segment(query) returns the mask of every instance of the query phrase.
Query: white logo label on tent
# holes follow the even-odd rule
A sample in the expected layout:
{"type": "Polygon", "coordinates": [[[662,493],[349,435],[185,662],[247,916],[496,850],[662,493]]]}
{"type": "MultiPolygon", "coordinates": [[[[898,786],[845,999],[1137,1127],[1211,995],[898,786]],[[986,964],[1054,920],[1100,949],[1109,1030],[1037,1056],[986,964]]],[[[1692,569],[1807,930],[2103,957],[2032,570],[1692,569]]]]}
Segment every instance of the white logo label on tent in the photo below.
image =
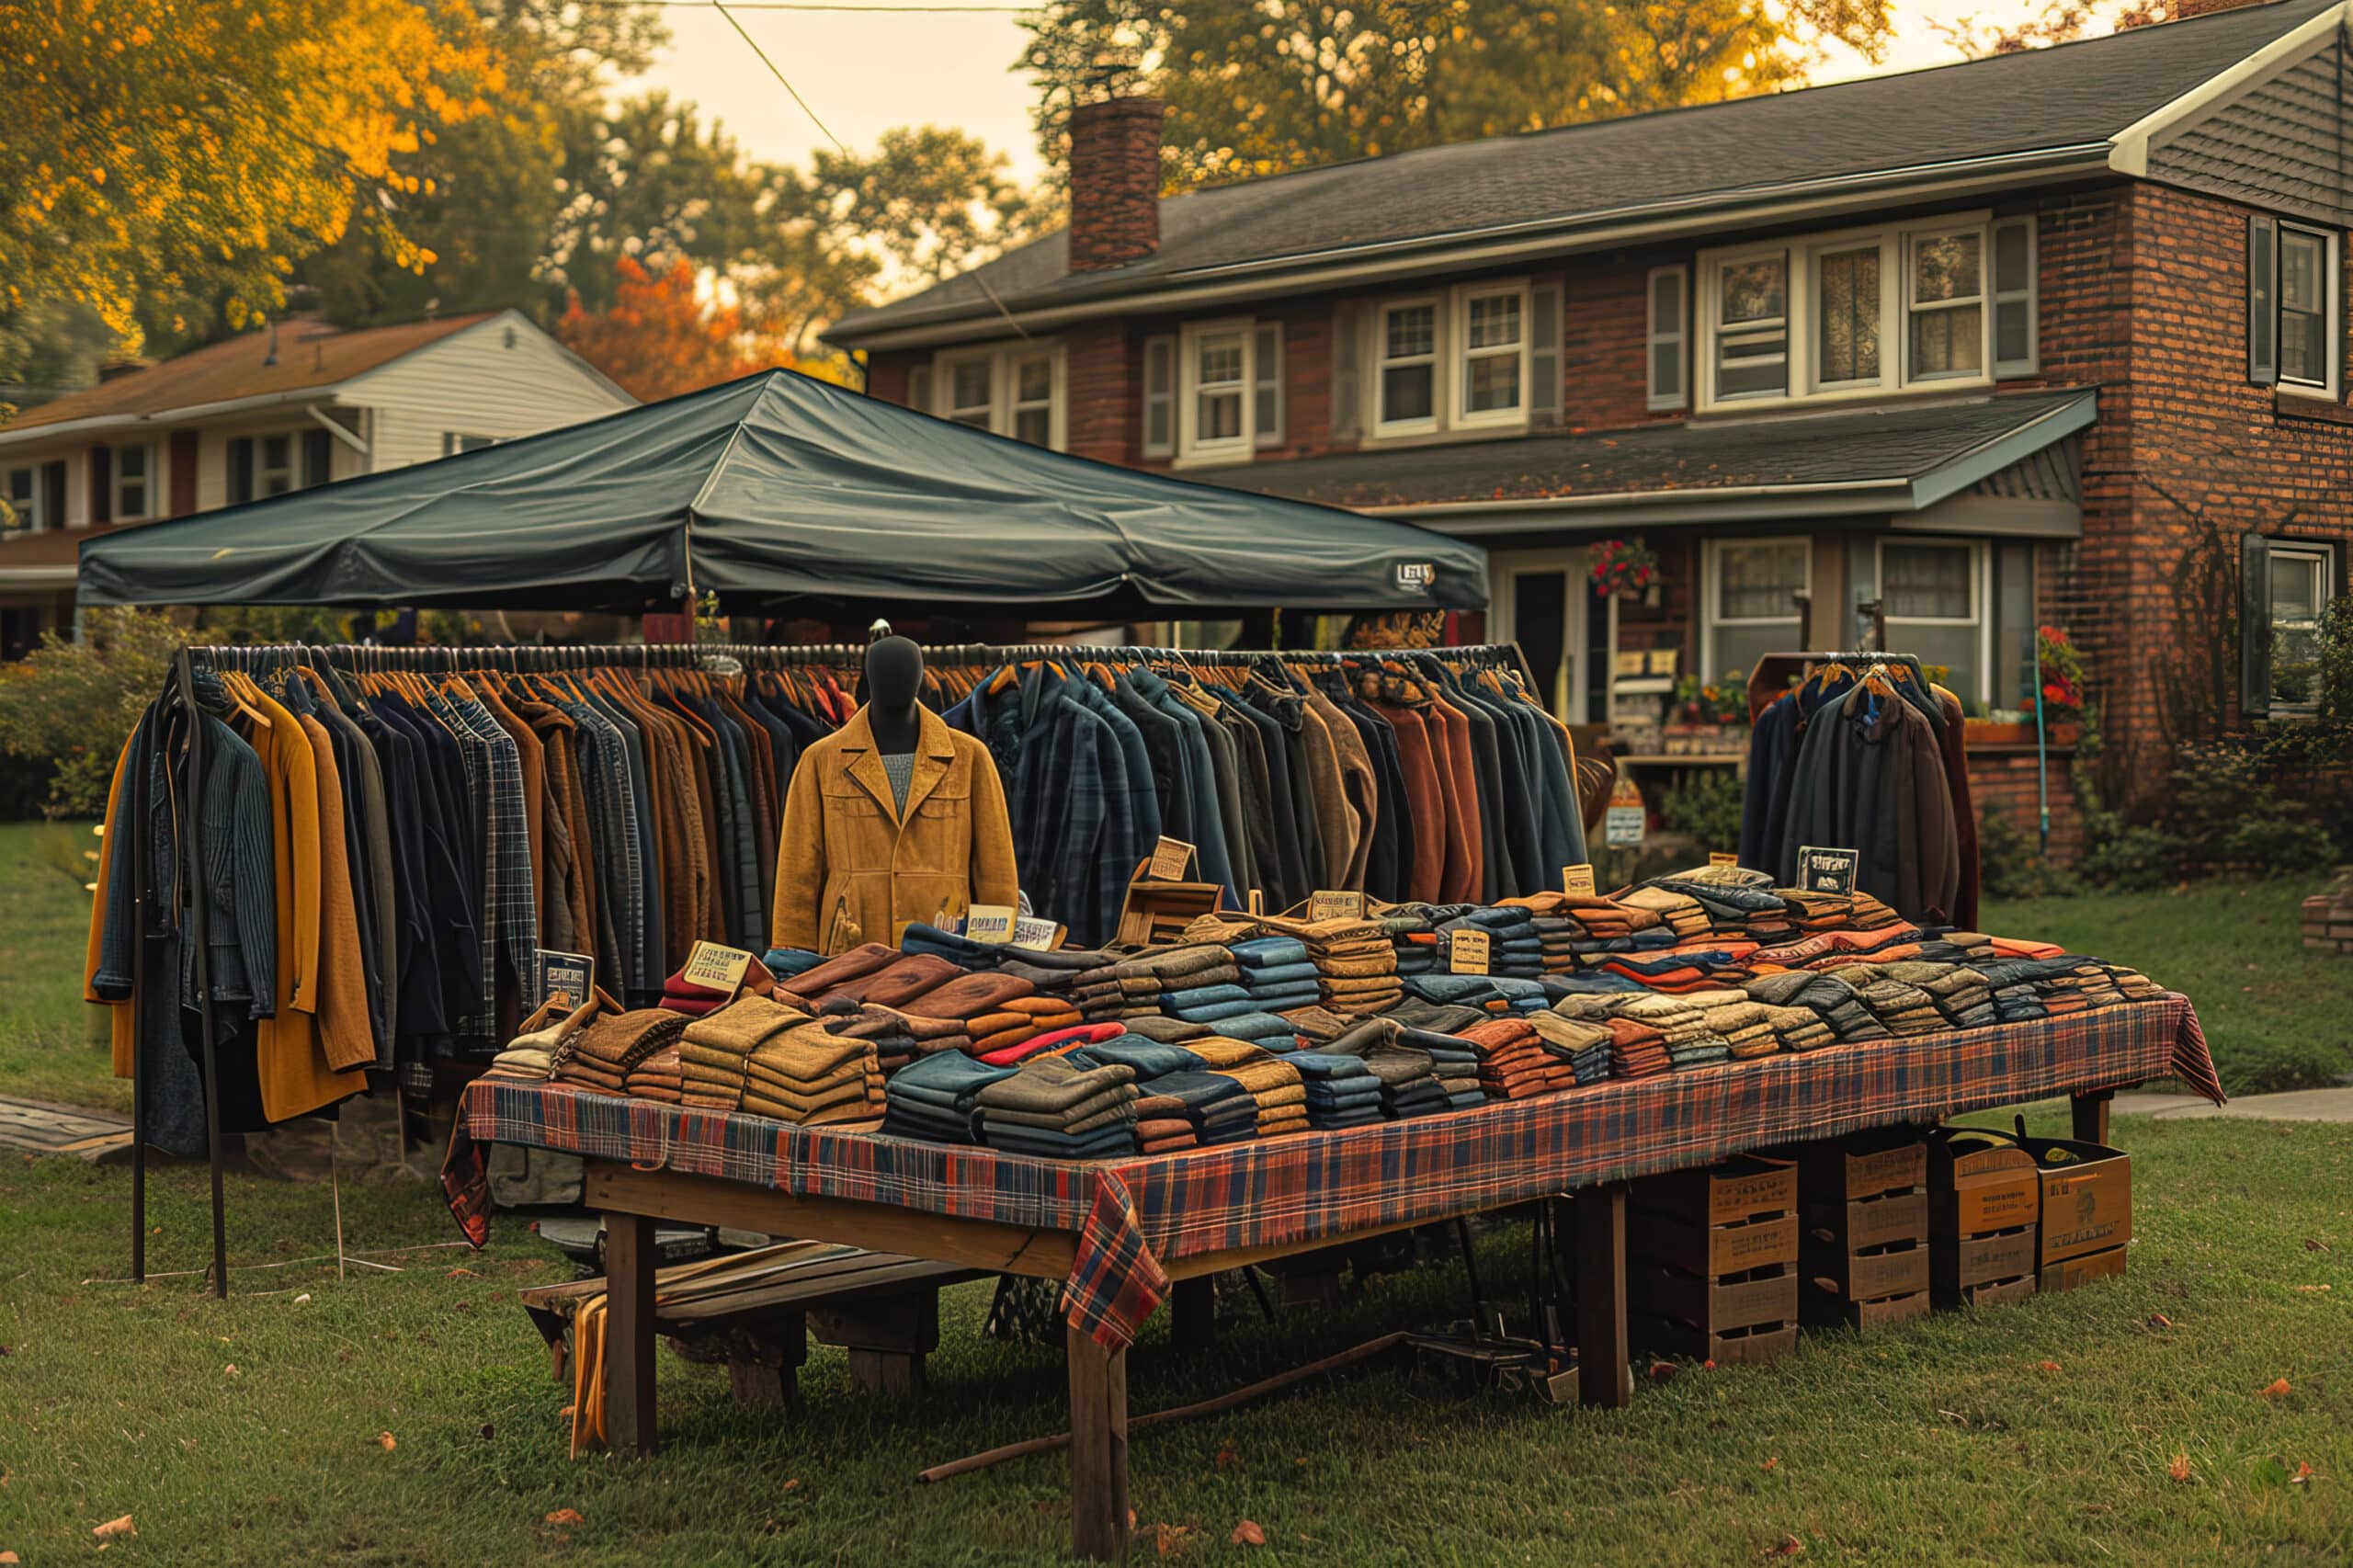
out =
{"type": "Polygon", "coordinates": [[[1435,563],[1425,562],[1401,562],[1396,564],[1395,571],[1396,582],[1399,588],[1428,593],[1435,584],[1436,573],[1435,563]]]}

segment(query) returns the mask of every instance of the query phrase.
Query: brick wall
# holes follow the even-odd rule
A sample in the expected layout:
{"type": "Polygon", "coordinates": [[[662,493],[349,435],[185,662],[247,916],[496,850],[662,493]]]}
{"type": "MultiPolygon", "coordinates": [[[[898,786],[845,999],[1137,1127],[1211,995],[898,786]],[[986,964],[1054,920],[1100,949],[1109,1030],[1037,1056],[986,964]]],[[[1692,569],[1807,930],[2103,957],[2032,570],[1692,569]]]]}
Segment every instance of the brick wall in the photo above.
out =
{"type": "Polygon", "coordinates": [[[865,390],[870,395],[903,406],[909,403],[909,371],[916,364],[928,364],[932,357],[931,350],[878,351],[868,358],[865,390]]]}
{"type": "Polygon", "coordinates": [[[1131,335],[1126,322],[1117,321],[1076,324],[1063,335],[1067,401],[1065,449],[1072,453],[1111,462],[1130,462],[1140,437],[1141,367],[1130,351],[1131,335]]]}
{"type": "MultiPolygon", "coordinates": [[[[1967,756],[1972,798],[1980,824],[1996,818],[2006,820],[2032,846],[2038,840],[2040,804],[2036,756],[2031,749],[1994,751],[1980,749],[1967,756]]],[[[2049,755],[2049,799],[2052,816],[2051,858],[2061,864],[2074,860],[2083,849],[2082,824],[2070,780],[2071,751],[2055,749],[2049,755]]]]}

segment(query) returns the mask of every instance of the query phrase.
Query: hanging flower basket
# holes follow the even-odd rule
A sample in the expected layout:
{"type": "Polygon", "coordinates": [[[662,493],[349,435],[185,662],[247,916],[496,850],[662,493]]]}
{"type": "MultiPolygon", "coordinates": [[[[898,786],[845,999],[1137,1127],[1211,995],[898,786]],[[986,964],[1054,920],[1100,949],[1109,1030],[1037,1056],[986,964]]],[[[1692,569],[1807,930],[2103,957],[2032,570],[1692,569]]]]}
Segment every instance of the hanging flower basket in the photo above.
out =
{"type": "Polygon", "coordinates": [[[1659,585],[1658,558],[1639,540],[1606,540],[1589,546],[1590,577],[1598,590],[1622,600],[1638,602],[1659,585]]]}

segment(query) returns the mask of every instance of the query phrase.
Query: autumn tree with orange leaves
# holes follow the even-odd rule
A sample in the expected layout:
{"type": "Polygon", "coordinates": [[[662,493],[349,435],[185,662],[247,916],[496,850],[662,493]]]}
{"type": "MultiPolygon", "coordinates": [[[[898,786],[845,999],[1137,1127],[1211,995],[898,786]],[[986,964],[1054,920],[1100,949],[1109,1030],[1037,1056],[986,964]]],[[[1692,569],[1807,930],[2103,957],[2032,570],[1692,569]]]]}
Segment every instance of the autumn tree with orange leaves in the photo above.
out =
{"type": "Polygon", "coordinates": [[[612,304],[598,311],[586,310],[575,291],[555,328],[559,340],[634,396],[650,403],[733,379],[781,361],[776,355],[761,356],[739,310],[702,297],[696,266],[682,256],[660,272],[651,271],[635,257],[624,256],[616,263],[612,304]]]}

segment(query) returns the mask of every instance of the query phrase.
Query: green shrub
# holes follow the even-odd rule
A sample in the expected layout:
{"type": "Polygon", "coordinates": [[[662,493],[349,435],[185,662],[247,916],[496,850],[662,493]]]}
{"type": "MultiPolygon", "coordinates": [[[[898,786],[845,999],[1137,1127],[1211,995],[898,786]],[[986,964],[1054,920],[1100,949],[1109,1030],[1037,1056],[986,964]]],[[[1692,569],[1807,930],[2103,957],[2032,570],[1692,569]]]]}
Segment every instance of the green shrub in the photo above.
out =
{"type": "Polygon", "coordinates": [[[46,769],[48,796],[42,809],[51,816],[102,816],[119,753],[145,706],[160,689],[172,656],[189,633],[162,615],[133,609],[92,609],[85,612],[79,642],[45,632],[41,645],[21,662],[0,668],[0,749],[46,769]]]}
{"type": "Polygon", "coordinates": [[[1986,897],[1997,899],[2026,899],[2066,895],[2078,890],[2075,878],[2042,855],[2034,837],[2017,826],[2008,817],[1990,813],[1980,820],[1978,840],[1982,892],[1986,897]]]}
{"type": "Polygon", "coordinates": [[[1670,830],[1690,835],[1706,851],[1731,850],[1738,846],[1741,831],[1744,789],[1733,767],[1701,767],[1686,772],[1661,794],[1658,810],[1663,824],[1670,830]]]}

